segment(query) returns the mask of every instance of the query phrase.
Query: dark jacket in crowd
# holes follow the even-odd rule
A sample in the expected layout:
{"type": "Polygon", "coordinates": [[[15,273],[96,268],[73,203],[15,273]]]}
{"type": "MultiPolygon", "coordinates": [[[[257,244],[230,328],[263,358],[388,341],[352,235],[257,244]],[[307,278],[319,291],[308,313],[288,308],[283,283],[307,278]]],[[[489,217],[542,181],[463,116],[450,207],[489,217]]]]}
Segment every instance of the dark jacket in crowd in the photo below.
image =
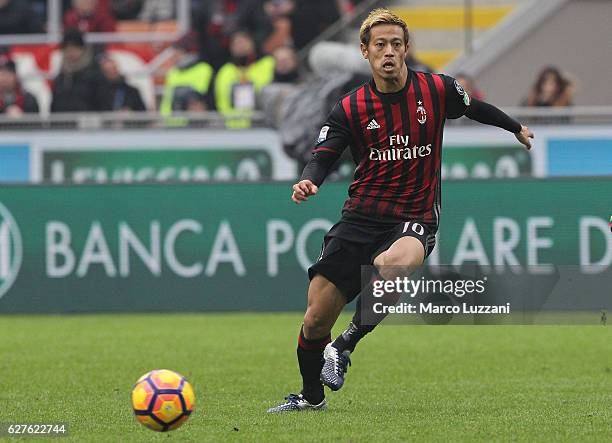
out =
{"type": "Polygon", "coordinates": [[[137,19],[138,15],[142,9],[144,0],[112,0],[111,5],[113,16],[118,20],[132,20],[137,19]]]}
{"type": "Polygon", "coordinates": [[[0,34],[12,34],[35,33],[43,32],[42,24],[39,21],[37,16],[30,11],[29,2],[21,0],[10,0],[4,7],[0,7],[0,34]]]}
{"type": "Polygon", "coordinates": [[[20,86],[15,92],[0,94],[0,114],[5,113],[8,107],[15,106],[21,109],[25,113],[39,113],[39,108],[38,103],[35,97],[31,94],[25,91],[20,86]]]}
{"type": "Polygon", "coordinates": [[[63,67],[58,76],[54,79],[51,112],[103,111],[107,107],[108,99],[108,84],[97,66],[93,61],[90,54],[88,55],[89,61],[81,65],[71,68],[63,67]]]}
{"type": "Polygon", "coordinates": [[[108,98],[104,107],[103,111],[117,111],[121,110],[142,111],[146,111],[146,107],[138,90],[126,83],[125,79],[122,76],[119,81],[113,82],[107,82],[108,91],[107,96],[108,98]]]}
{"type": "Polygon", "coordinates": [[[321,34],[324,30],[340,18],[340,13],[335,1],[325,0],[296,0],[296,8],[291,17],[292,29],[292,35],[294,42],[294,46],[298,49],[302,49],[316,37],[321,34]]]}

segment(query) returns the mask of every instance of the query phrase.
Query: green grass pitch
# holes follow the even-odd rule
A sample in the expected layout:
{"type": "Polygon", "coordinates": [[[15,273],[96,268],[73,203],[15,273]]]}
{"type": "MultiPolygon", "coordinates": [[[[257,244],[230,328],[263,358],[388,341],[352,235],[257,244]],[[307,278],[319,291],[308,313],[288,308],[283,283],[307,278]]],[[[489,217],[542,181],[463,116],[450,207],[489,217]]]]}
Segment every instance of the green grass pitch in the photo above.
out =
{"type": "MultiPolygon", "coordinates": [[[[612,327],[596,326],[381,326],[363,341],[355,353],[344,389],[328,395],[328,411],[278,415],[266,415],[265,410],[299,388],[299,374],[295,357],[296,340],[301,319],[300,314],[240,314],[158,315],[48,316],[0,316],[0,422],[69,422],[70,437],[61,441],[123,442],[138,441],[256,441],[269,442],[332,441],[336,442],[441,441],[610,441],[612,437],[612,327]],[[136,423],[128,401],[132,386],[139,376],[154,368],[169,368],[184,374],[194,385],[197,401],[195,413],[181,429],[167,434],[157,434],[136,423]]],[[[340,319],[337,330],[346,324],[348,316],[340,319]]]]}

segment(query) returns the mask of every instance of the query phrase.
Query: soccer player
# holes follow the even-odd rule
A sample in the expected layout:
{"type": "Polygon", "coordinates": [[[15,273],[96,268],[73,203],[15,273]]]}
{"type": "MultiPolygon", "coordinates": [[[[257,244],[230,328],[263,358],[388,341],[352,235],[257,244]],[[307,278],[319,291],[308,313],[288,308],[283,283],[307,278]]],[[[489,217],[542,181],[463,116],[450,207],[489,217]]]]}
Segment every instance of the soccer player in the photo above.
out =
{"type": "Polygon", "coordinates": [[[471,98],[453,78],[443,75],[410,71],[405,62],[410,45],[408,28],[405,22],[387,9],[376,9],[369,14],[360,29],[361,51],[371,66],[372,79],[346,95],[334,107],[321,130],[311,160],[305,167],[299,182],[293,186],[292,200],[298,204],[317,194],[330,168],[348,145],[357,166],[340,221],[326,234],[320,258],[309,270],[308,304],[298,341],[297,355],[304,386],[300,394],[290,394],[285,401],[267,412],[318,410],[326,408],[323,384],[334,390],[342,388],[350,356],[359,340],[374,329],[376,323],[362,321],[361,296],[357,300],[356,313],[345,331],[331,343],[331,330],[344,306],[362,294],[361,265],[374,265],[380,279],[393,278],[386,270],[399,268],[408,273],[422,264],[433,248],[440,215],[442,137],[445,120],[465,116],[482,123],[496,126],[511,132],[527,149],[531,148],[531,131],[492,105],[471,98]]]}

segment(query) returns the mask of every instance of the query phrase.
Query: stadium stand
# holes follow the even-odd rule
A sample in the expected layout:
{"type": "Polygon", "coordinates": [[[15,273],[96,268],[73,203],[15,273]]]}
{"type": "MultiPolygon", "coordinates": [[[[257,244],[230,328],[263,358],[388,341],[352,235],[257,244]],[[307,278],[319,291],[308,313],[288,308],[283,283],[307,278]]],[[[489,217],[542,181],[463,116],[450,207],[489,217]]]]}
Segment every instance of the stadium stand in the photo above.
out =
{"type": "Polygon", "coordinates": [[[0,35],[5,34],[25,34],[42,32],[43,28],[36,14],[33,14],[28,2],[16,0],[0,0],[0,35]]]}
{"type": "Polygon", "coordinates": [[[449,64],[446,69],[452,73],[463,71],[473,76],[491,101],[512,106],[518,105],[525,96],[541,69],[548,65],[558,66],[562,71],[570,72],[576,80],[575,105],[608,106],[612,101],[612,91],[609,87],[608,80],[612,74],[612,46],[604,42],[609,42],[609,19],[612,15],[612,2],[597,0],[551,0],[546,2],[528,2],[492,31],[475,42],[473,54],[463,56],[449,64]]]}
{"type": "Polygon", "coordinates": [[[108,2],[93,0],[72,0],[72,7],[64,13],[63,23],[64,29],[76,28],[83,32],[114,32],[116,29],[116,19],[112,14],[108,2]]]}
{"type": "MultiPolygon", "coordinates": [[[[575,104],[606,104],[611,99],[599,84],[605,76],[594,77],[592,66],[601,65],[602,72],[607,72],[605,55],[587,63],[584,52],[576,50],[572,60],[564,61],[558,57],[538,63],[531,61],[526,69],[515,72],[507,67],[516,63],[519,51],[531,50],[526,46],[495,48],[495,40],[520,41],[532,36],[543,42],[559,37],[561,27],[578,8],[595,20],[605,16],[610,6],[605,2],[592,0],[580,3],[568,0],[554,0],[545,4],[528,0],[450,0],[381,2],[372,0],[321,2],[301,0],[278,0],[255,1],[217,0],[211,1],[177,0],[170,9],[166,2],[148,1],[74,0],[32,1],[30,10],[47,13],[47,33],[32,35],[5,35],[0,38],[0,46],[9,47],[22,85],[37,98],[42,116],[49,115],[52,81],[58,75],[62,54],[57,46],[62,36],[62,20],[75,6],[115,12],[116,32],[86,33],[86,41],[96,45],[98,51],[105,50],[116,63],[128,83],[137,88],[148,110],[160,110],[166,75],[175,65],[177,59],[173,45],[192,27],[198,40],[200,56],[215,68],[209,85],[213,87],[223,65],[228,62],[230,34],[241,29],[252,30],[259,56],[269,54],[291,61],[291,51],[297,50],[300,68],[286,72],[274,71],[275,83],[293,83],[310,79],[313,75],[323,77],[328,69],[337,69],[350,75],[368,71],[355,44],[355,30],[363,12],[381,4],[389,4],[409,22],[417,57],[408,63],[417,69],[429,69],[468,76],[479,85],[479,93],[498,103],[516,105],[525,100],[539,70],[551,63],[575,75],[575,104]],[[326,40],[337,40],[343,36],[351,39],[347,46],[339,46],[326,40]],[[470,46],[478,53],[473,55],[469,53],[470,46]],[[585,90],[585,79],[589,80],[588,91],[585,90]],[[510,90],[499,85],[513,85],[510,90]],[[321,23],[313,25],[318,16],[321,23]],[[521,24],[530,22],[531,28],[521,24]],[[578,67],[575,59],[581,59],[578,67]]],[[[273,109],[265,108],[272,116],[281,116],[282,96],[292,88],[275,88],[283,93],[267,99],[258,95],[270,78],[258,85],[254,103],[259,108],[275,103],[273,109]]],[[[587,35],[595,36],[601,27],[586,27],[573,34],[584,43],[587,35]]],[[[214,98],[205,102],[204,108],[215,111],[220,100],[214,98]]],[[[12,4],[3,0],[0,7],[12,4]]],[[[520,112],[541,112],[524,109],[520,112]]]]}
{"type": "Polygon", "coordinates": [[[505,1],[485,0],[474,2],[472,8],[466,8],[463,1],[413,1],[406,7],[404,2],[392,9],[409,24],[411,32],[416,36],[416,57],[423,62],[436,70],[440,70],[470,46],[470,38],[478,36],[495,27],[509,15],[517,6],[520,1],[505,1]],[[473,35],[466,33],[467,28],[473,35]]]}

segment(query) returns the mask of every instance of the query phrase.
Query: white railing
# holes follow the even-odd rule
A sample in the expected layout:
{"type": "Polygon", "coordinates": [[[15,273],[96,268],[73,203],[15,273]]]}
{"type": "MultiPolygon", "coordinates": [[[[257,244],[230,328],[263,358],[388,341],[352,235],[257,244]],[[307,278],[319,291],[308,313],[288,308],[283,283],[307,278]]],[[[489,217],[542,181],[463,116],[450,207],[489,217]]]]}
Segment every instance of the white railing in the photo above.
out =
{"type": "MultiPolygon", "coordinates": [[[[31,130],[42,129],[46,130],[63,129],[78,130],[82,131],[113,128],[140,129],[149,127],[162,128],[182,128],[186,127],[215,128],[233,127],[232,121],[247,118],[251,121],[251,127],[260,127],[269,125],[266,116],[263,112],[228,117],[222,114],[211,111],[198,113],[176,113],[171,116],[163,116],[156,112],[128,113],[113,112],[97,113],[61,113],[42,116],[35,114],[26,114],[20,117],[8,117],[0,114],[0,131],[15,130],[31,130]]],[[[502,108],[505,112],[526,124],[535,123],[539,124],[590,125],[600,124],[605,125],[612,125],[612,106],[577,106],[565,108],[544,108],[510,107],[502,108]]],[[[465,125],[470,124],[471,120],[464,118],[452,123],[465,125]]]]}
{"type": "Polygon", "coordinates": [[[43,116],[32,114],[25,114],[19,117],[7,117],[0,114],[0,131],[61,130],[72,130],[87,131],[103,129],[129,129],[160,128],[177,129],[189,127],[194,128],[217,128],[236,127],[231,123],[248,119],[251,127],[260,127],[265,126],[265,115],[260,112],[245,114],[236,114],[229,116],[211,111],[194,113],[190,112],[175,113],[170,116],[164,116],[154,112],[132,112],[128,113],[114,112],[92,113],[60,113],[43,116]]]}
{"type": "Polygon", "coordinates": [[[501,107],[506,113],[520,120],[528,123],[531,121],[540,124],[558,124],[561,122],[567,124],[612,124],[612,106],[573,106],[569,107],[501,107]]]}

